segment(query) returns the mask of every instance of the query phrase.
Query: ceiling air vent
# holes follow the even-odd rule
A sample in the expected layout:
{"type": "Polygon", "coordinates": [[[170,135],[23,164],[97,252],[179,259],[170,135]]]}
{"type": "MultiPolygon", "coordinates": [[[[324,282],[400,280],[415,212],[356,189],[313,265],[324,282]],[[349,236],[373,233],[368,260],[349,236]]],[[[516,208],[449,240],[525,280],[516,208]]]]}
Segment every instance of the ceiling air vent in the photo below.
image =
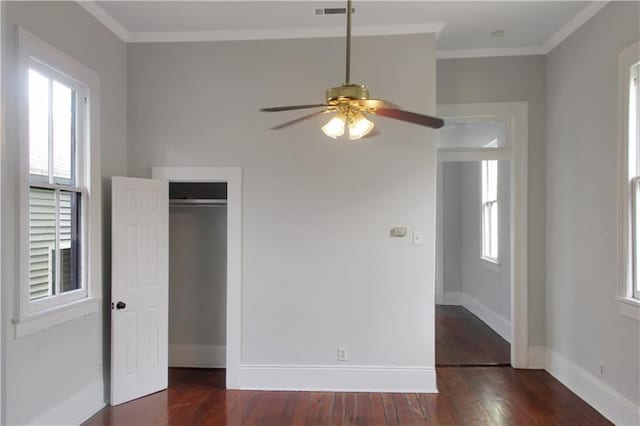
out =
{"type": "MultiPolygon", "coordinates": [[[[313,9],[313,13],[315,16],[336,15],[342,15],[346,14],[346,7],[342,7],[326,8],[319,7],[313,9]]],[[[356,14],[356,8],[352,6],[352,14],[356,14]]]]}

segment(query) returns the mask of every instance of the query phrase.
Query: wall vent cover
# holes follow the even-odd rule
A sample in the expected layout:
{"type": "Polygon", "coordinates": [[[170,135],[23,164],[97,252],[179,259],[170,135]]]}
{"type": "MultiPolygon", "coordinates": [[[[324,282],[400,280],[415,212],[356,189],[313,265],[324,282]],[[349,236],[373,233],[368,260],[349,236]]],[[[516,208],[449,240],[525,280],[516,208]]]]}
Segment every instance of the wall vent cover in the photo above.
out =
{"type": "MultiPolygon", "coordinates": [[[[336,15],[342,15],[346,14],[346,7],[338,7],[328,8],[318,7],[313,9],[313,13],[315,16],[336,15]]],[[[356,8],[352,6],[352,14],[356,14],[356,8]]]]}

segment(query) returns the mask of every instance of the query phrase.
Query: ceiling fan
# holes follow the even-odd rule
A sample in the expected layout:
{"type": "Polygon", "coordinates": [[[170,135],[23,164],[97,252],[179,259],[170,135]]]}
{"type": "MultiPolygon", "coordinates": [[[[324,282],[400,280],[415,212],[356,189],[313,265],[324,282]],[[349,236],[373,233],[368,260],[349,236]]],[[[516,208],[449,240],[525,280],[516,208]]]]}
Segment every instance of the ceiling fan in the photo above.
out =
{"type": "Polygon", "coordinates": [[[445,122],[439,118],[398,109],[395,105],[385,101],[370,98],[368,89],[363,85],[350,83],[351,25],[352,1],[348,0],[346,11],[347,16],[346,47],[346,73],[345,82],[340,86],[331,88],[326,91],[326,103],[264,108],[260,111],[271,112],[317,108],[323,108],[323,110],[312,113],[271,128],[277,130],[323,114],[336,114],[321,129],[328,136],[334,139],[345,134],[345,127],[348,126],[348,135],[350,139],[357,140],[369,134],[374,129],[374,123],[365,117],[370,114],[382,116],[416,124],[436,129],[441,128],[445,122]]]}

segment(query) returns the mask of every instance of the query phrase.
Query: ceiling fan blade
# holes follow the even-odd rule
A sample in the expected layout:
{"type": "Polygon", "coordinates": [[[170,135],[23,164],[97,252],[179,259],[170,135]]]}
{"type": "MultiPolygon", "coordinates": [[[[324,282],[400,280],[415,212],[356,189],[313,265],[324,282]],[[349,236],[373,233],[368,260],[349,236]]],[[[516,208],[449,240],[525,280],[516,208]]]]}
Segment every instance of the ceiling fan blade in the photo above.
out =
{"type": "Polygon", "coordinates": [[[358,100],[352,101],[363,107],[374,109],[385,108],[397,108],[397,105],[390,102],[384,100],[374,99],[368,99],[364,100],[358,100]]]}
{"type": "Polygon", "coordinates": [[[271,128],[273,130],[278,130],[289,126],[309,119],[317,116],[322,115],[328,112],[328,110],[322,110],[324,111],[315,112],[298,118],[281,124],[271,128]]]}
{"type": "Polygon", "coordinates": [[[268,112],[275,112],[291,110],[306,109],[311,108],[322,107],[326,107],[329,105],[323,104],[308,104],[310,105],[306,105],[286,106],[278,107],[262,108],[261,111],[268,112]]]}
{"type": "Polygon", "coordinates": [[[416,124],[433,128],[438,129],[444,126],[444,121],[439,118],[421,114],[411,112],[393,108],[380,108],[375,111],[375,114],[386,117],[416,124]]]}

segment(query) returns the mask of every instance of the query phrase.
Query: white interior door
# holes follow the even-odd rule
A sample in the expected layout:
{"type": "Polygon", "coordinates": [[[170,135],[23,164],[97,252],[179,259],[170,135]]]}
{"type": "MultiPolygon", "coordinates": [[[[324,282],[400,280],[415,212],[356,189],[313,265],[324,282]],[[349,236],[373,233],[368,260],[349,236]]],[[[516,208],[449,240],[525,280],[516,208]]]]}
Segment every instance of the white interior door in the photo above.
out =
{"type": "Polygon", "coordinates": [[[112,218],[111,359],[111,403],[115,405],[167,388],[168,374],[168,181],[115,177],[112,180],[112,218]]]}

